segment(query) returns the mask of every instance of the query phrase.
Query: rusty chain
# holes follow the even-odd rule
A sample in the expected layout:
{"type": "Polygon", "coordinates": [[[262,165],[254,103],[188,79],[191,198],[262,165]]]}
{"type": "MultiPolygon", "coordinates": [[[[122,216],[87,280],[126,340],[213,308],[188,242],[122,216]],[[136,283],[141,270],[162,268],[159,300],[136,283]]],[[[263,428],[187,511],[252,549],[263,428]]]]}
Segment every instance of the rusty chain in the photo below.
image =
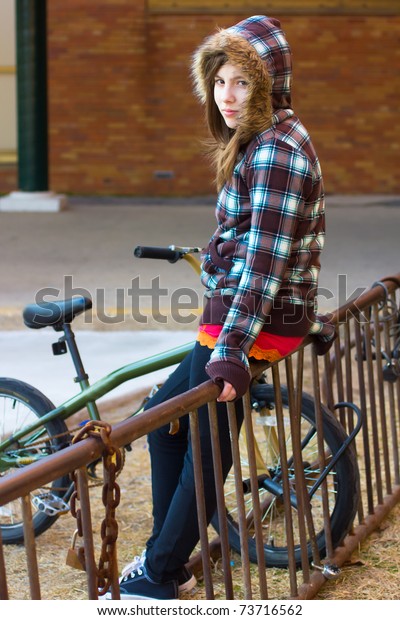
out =
{"type": "MultiPolygon", "coordinates": [[[[105,594],[110,587],[112,580],[113,559],[118,532],[118,524],[115,518],[115,511],[120,502],[120,486],[115,482],[122,465],[121,450],[112,445],[110,439],[111,425],[102,421],[89,421],[74,437],[73,444],[88,437],[95,437],[102,441],[104,448],[102,456],[103,460],[104,479],[102,497],[102,501],[105,508],[105,517],[102,522],[100,531],[102,543],[97,570],[97,580],[99,595],[105,594]]],[[[74,485],[74,491],[70,499],[71,515],[76,519],[78,536],[82,537],[83,533],[80,507],[78,506],[79,498],[79,491],[76,474],[74,471],[71,475],[74,485]]],[[[78,559],[83,568],[85,567],[84,549],[81,545],[77,550],[78,559]]]]}

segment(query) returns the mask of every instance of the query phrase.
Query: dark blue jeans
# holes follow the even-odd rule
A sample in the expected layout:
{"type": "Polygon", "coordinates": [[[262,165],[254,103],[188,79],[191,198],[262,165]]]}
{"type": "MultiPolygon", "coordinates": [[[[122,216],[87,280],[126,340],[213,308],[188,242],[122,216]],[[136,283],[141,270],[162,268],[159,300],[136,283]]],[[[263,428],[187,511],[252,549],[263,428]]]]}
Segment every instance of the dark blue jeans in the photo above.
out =
{"type": "MultiPolygon", "coordinates": [[[[180,418],[180,428],[176,435],[169,435],[169,424],[149,433],[148,440],[151,462],[153,513],[153,532],[146,545],[146,567],[150,576],[156,581],[161,582],[176,577],[183,565],[187,563],[194,548],[199,540],[192,449],[190,438],[189,415],[180,418]]],[[[209,359],[211,350],[196,343],[194,349],[171,375],[160,389],[146,405],[146,410],[210,379],[205,372],[205,366],[209,359]]],[[[199,408],[199,427],[207,518],[209,522],[216,509],[216,498],[208,410],[207,406],[199,408]]],[[[223,475],[225,479],[232,465],[232,458],[227,411],[225,403],[217,403],[218,423],[223,475]]],[[[236,416],[239,428],[243,420],[243,411],[241,400],[236,405],[236,416]]]]}

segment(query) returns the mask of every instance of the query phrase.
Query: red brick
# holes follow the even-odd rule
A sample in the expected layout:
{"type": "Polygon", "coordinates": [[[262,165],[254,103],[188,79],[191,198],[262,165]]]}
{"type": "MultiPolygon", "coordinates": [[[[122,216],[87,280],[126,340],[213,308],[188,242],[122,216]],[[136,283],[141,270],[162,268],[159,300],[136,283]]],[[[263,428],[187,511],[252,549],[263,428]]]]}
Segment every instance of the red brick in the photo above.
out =
{"type": "MultiPolygon", "coordinates": [[[[203,38],[214,31],[216,25],[228,26],[244,17],[239,15],[146,15],[144,0],[52,1],[48,5],[50,175],[51,189],[66,193],[136,195],[202,195],[214,192],[211,169],[201,150],[201,141],[205,136],[203,111],[193,95],[189,71],[191,55],[203,38]],[[162,170],[173,171],[173,179],[155,178],[155,172],[162,170]]],[[[283,27],[292,46],[294,66],[293,107],[310,131],[320,157],[328,193],[400,193],[398,158],[400,146],[400,122],[396,105],[399,89],[399,54],[400,16],[282,16],[283,27]]],[[[9,191],[14,181],[12,168],[0,169],[0,192],[9,191]]]]}

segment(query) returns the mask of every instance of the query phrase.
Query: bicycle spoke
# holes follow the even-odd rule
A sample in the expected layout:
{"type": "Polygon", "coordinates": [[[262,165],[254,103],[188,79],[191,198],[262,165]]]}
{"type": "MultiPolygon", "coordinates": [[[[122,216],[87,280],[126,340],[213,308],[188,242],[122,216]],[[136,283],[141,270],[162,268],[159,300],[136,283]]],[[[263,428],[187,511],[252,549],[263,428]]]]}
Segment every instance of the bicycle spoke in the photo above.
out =
{"type": "MultiPolygon", "coordinates": [[[[28,428],[49,411],[55,406],[39,391],[25,383],[14,379],[0,378],[0,440],[4,441],[14,436],[17,431],[21,432],[21,438],[7,447],[0,450],[0,477],[6,476],[15,470],[47,457],[69,443],[70,439],[69,432],[63,420],[52,420],[29,433],[28,428]],[[22,435],[25,427],[26,434],[22,435]]],[[[65,476],[55,480],[48,485],[32,491],[31,495],[32,505],[32,517],[35,533],[39,534],[47,529],[64,509],[62,498],[69,486],[69,477],[65,476]]],[[[0,521],[3,543],[21,544],[24,540],[22,506],[17,500],[0,507],[0,521]]]]}

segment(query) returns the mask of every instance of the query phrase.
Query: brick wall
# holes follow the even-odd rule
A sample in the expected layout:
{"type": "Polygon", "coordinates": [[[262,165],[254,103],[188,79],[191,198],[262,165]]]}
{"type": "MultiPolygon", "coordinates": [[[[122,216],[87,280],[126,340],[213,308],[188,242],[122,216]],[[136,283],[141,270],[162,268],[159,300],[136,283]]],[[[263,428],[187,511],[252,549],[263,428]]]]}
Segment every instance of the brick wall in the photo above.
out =
{"type": "Polygon", "coordinates": [[[147,176],[149,118],[145,106],[147,71],[144,1],[112,0],[99,0],[82,3],[78,0],[60,1],[48,2],[49,60],[49,107],[51,183],[58,191],[78,193],[112,193],[117,194],[136,193],[141,184],[141,179],[147,176]]]}
{"type": "Polygon", "coordinates": [[[0,163],[0,194],[7,194],[13,191],[17,188],[17,170],[15,164],[6,164],[0,163]]]}
{"type": "MultiPolygon", "coordinates": [[[[146,14],[144,0],[93,0],[83,3],[79,0],[52,0],[48,5],[49,53],[50,170],[51,190],[78,194],[151,195],[203,195],[213,193],[212,175],[207,161],[201,154],[201,141],[205,136],[202,110],[192,94],[189,73],[190,56],[195,48],[217,25],[226,26],[242,19],[244,15],[176,15],[146,14]]],[[[400,123],[397,107],[399,87],[399,51],[400,17],[370,16],[296,16],[282,16],[282,25],[292,46],[294,66],[293,107],[310,131],[321,161],[328,193],[400,193],[399,151],[400,145],[400,123]]],[[[3,178],[0,171],[0,191],[4,191],[3,178]]]]}
{"type": "MultiPolygon", "coordinates": [[[[294,109],[311,132],[323,167],[327,191],[333,193],[395,193],[400,191],[400,174],[398,163],[400,140],[400,121],[395,103],[400,84],[398,39],[400,32],[400,20],[386,17],[328,17],[284,16],[282,23],[293,50],[294,76],[293,95],[294,109]]],[[[157,67],[157,78],[149,88],[158,91],[151,110],[160,130],[166,133],[161,137],[163,147],[154,158],[155,168],[172,168],[176,173],[176,180],[170,184],[172,191],[180,192],[192,188],[193,193],[201,193],[210,189],[210,171],[206,161],[200,158],[198,139],[203,136],[201,111],[189,91],[190,85],[187,76],[187,58],[202,38],[213,31],[217,18],[220,25],[229,25],[242,18],[238,16],[196,17],[196,28],[191,17],[174,17],[154,16],[149,26],[151,44],[149,58],[150,64],[157,67]]],[[[154,143],[158,140],[155,132],[154,143]]]]}

